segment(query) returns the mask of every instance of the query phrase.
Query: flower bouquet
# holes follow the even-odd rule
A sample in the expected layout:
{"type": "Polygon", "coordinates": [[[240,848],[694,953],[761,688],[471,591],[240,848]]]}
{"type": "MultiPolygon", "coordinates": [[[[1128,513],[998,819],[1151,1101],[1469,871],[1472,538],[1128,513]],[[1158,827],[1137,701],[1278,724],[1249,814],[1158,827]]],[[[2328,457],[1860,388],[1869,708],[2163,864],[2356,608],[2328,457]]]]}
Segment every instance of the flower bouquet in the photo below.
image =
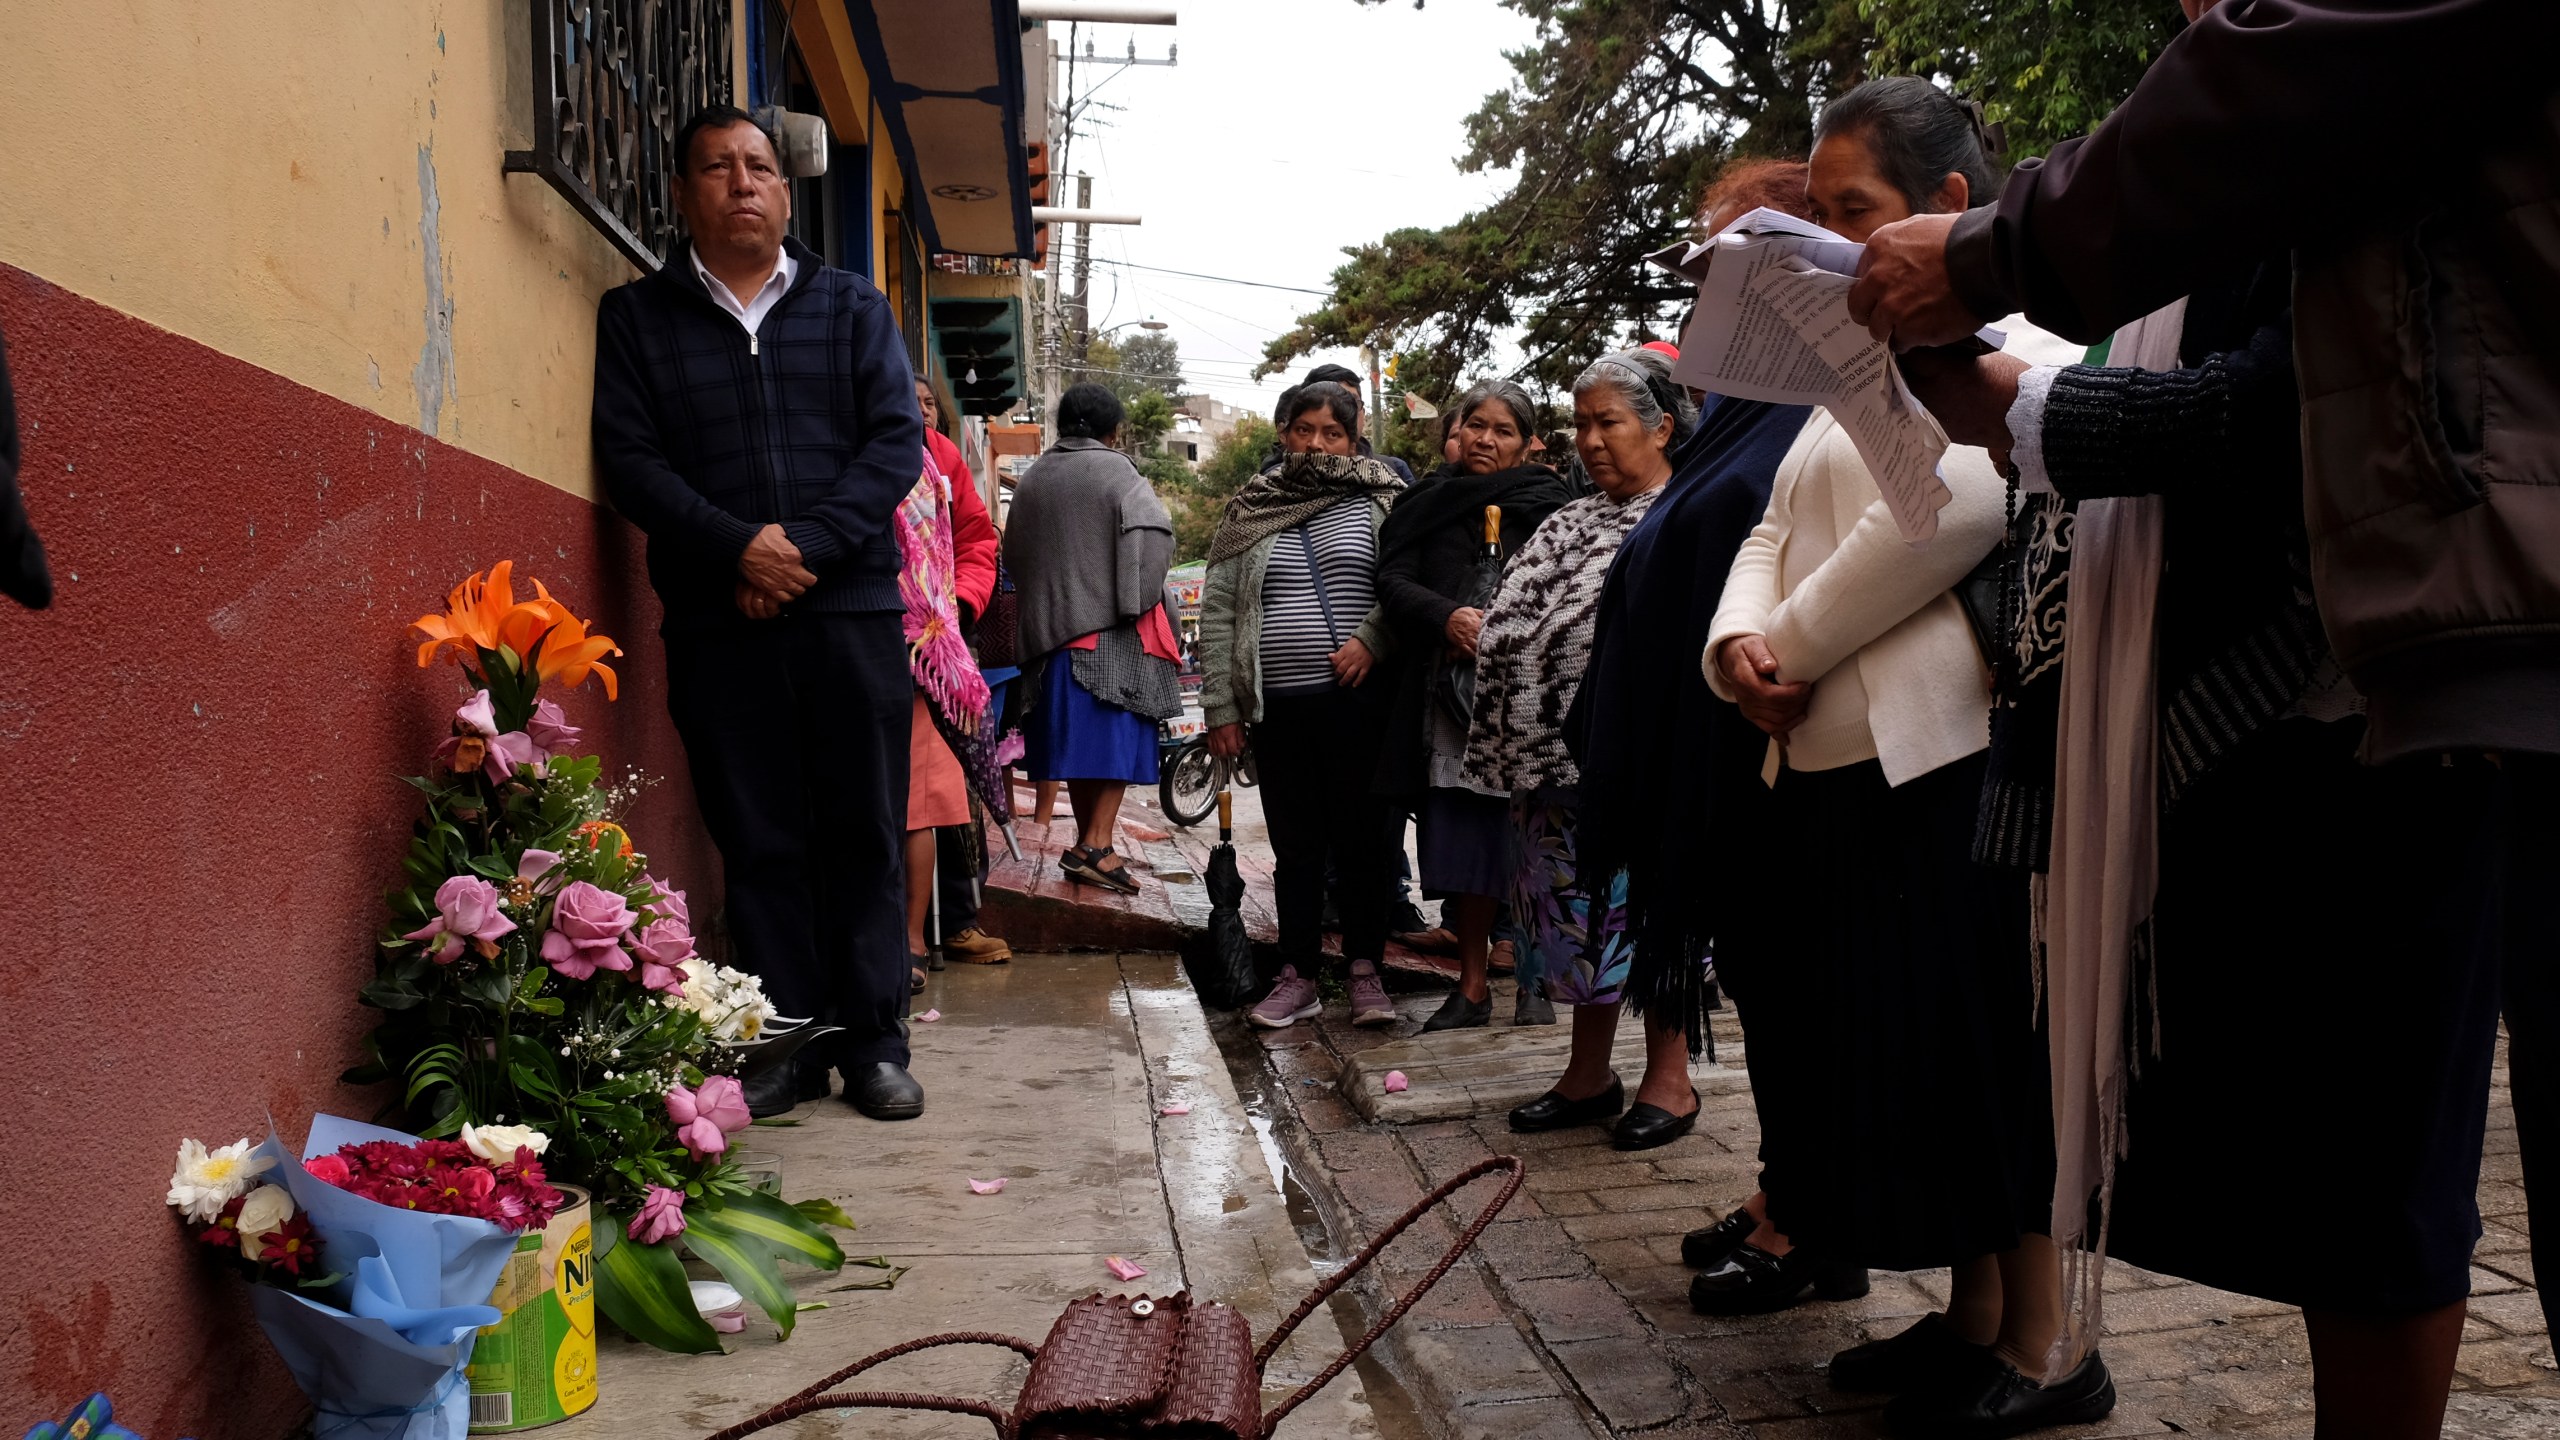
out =
{"type": "Polygon", "coordinates": [[[167,1199],[211,1246],[231,1251],[260,1283],[252,1297],[261,1325],[321,1417],[318,1432],[352,1440],[458,1440],[467,1433],[469,1396],[463,1377],[479,1329],[501,1317],[486,1301],[519,1233],[544,1224],[565,1200],[543,1174],[539,1135],[475,1135],[463,1141],[433,1141],[326,1115],[316,1118],[299,1161],[273,1136],[254,1149],[246,1139],[216,1150],[185,1140],[167,1199]]]}
{"type": "Polygon", "coordinates": [[[617,683],[603,657],[620,653],[534,582],[534,599],[516,599],[507,562],[456,587],[444,613],[416,621],[421,667],[447,656],[464,670],[468,692],[424,775],[407,781],[425,797],[363,1001],[385,1012],[350,1083],[393,1082],[397,1107],[430,1139],[528,1125],[550,1137],[543,1162],[555,1178],[590,1189],[599,1214],[597,1300],[609,1319],[643,1341],[682,1352],[717,1350],[717,1336],[694,1309],[675,1242],[712,1265],[789,1335],[798,1307],[779,1269],[784,1258],[835,1270],[844,1257],[827,1229],[852,1223],[825,1199],[789,1204],[753,1188],[729,1155],[729,1137],[748,1123],[740,1079],[826,1029],[777,1015],[753,978],[697,954],[685,893],[653,875],[620,820],[641,785],[635,774],[611,785],[543,684],[617,683]]]}

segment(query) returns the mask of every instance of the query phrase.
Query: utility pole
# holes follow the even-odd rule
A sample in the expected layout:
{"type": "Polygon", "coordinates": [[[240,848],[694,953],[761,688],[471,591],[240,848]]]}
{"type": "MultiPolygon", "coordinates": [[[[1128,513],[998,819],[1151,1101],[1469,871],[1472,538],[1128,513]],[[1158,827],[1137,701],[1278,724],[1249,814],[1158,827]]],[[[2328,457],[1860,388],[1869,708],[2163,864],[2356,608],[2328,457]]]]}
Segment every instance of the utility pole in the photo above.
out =
{"type": "MultiPolygon", "coordinates": [[[[1073,342],[1072,363],[1080,366],[1089,363],[1091,339],[1089,302],[1089,285],[1091,261],[1091,223],[1079,222],[1076,227],[1077,257],[1071,305],[1073,311],[1072,330],[1073,342]]],[[[1078,173],[1077,178],[1077,207],[1082,210],[1091,210],[1092,186],[1090,174],[1078,173]]]]}
{"type": "Polygon", "coordinates": [[[1375,347],[1365,345],[1360,348],[1360,356],[1368,372],[1369,394],[1367,408],[1372,449],[1383,450],[1386,443],[1383,416],[1383,395],[1379,354],[1375,347]]]}

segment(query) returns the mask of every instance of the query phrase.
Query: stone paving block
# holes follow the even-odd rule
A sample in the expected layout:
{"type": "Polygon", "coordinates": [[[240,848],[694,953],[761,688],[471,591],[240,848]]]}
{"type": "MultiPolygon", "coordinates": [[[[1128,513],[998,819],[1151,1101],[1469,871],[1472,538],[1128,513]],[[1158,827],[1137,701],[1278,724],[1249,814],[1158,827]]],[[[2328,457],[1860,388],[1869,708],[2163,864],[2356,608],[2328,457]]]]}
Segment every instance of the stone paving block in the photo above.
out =
{"type": "Polygon", "coordinates": [[[2456,1364],[2458,1387],[2475,1389],[2505,1389],[2552,1380],[2551,1347],[2537,1338],[2503,1338],[2495,1340],[2461,1345],[2456,1364]]]}
{"type": "Polygon", "coordinates": [[[1814,1413],[1787,1387],[1783,1387],[1771,1376],[1747,1376],[1716,1381],[1706,1385],[1706,1391],[1734,1422],[1755,1425],[1764,1420],[1801,1418],[1814,1413]]]}
{"type": "MultiPolygon", "coordinates": [[[[1454,1135],[1431,1137],[1416,1137],[1408,1133],[1402,1136],[1408,1151],[1423,1172],[1425,1185],[1435,1186],[1475,1164],[1492,1157],[1496,1152],[1471,1132],[1463,1130],[1454,1135]]],[[[1529,1172],[1535,1174],[1535,1166],[1529,1172]]]]}
{"type": "Polygon", "coordinates": [[[1532,1197],[1545,1215],[1564,1217],[1589,1217],[1597,1214],[1599,1207],[1588,1193],[1571,1192],[1532,1197]]]}
{"type": "Polygon", "coordinates": [[[1588,1263],[1558,1221],[1549,1218],[1505,1219],[1490,1226],[1478,1240],[1477,1252],[1505,1285],[1536,1278],[1551,1278],[1584,1273],[1588,1263]]]}
{"type": "MultiPolygon", "coordinates": [[[[1702,1380],[1784,1372],[1820,1371],[1838,1351],[1863,1341],[1863,1336],[1848,1319],[1817,1315],[1810,1306],[1785,1313],[1793,1324],[1767,1330],[1737,1330],[1677,1337],[1665,1342],[1673,1358],[1702,1380]]],[[[1731,1321],[1709,1322],[1730,1325],[1731,1321]]]]}
{"type": "Polygon", "coordinates": [[[1589,1243],[1583,1251],[1593,1265],[1613,1281],[1622,1284],[1621,1275],[1626,1272],[1653,1268],[1657,1263],[1652,1247],[1655,1237],[1639,1236],[1589,1243]]]}
{"type": "Polygon", "coordinates": [[[2533,1286],[2536,1282],[2531,1258],[2528,1253],[2518,1252],[2489,1257],[2484,1265],[2474,1263],[2475,1282],[2479,1271],[2484,1268],[2526,1286],[2533,1286]]]}
{"type": "Polygon", "coordinates": [[[2560,1432],[2560,1397],[2548,1395],[2457,1393],[2451,1399],[2442,1433],[2443,1440],[2545,1440],[2560,1432]]]}
{"type": "MultiPolygon", "coordinates": [[[[1708,1224],[1705,1210],[1693,1208],[1686,1213],[1640,1209],[1599,1212],[1598,1196],[1563,1194],[1545,1197],[1544,1202],[1551,1213],[1563,1214],[1565,1231],[1579,1240],[1589,1241],[1678,1232],[1708,1224]],[[1592,1207],[1579,1213],[1560,1207],[1564,1201],[1579,1201],[1592,1207]]],[[[1605,1195],[1618,1192],[1598,1192],[1605,1195]]]]}
{"type": "Polygon", "coordinates": [[[1454,1415],[1452,1433],[1454,1440],[1561,1440],[1574,1436],[1592,1436],[1599,1433],[1588,1423],[1578,1405],[1560,1398],[1519,1403],[1490,1403],[1461,1406],[1454,1415]]]}
{"type": "Polygon", "coordinates": [[[2195,1285],[2187,1285],[2110,1294],[2105,1299],[2103,1320],[2105,1333],[2110,1336],[2183,1329],[2242,1318],[2292,1313],[2292,1307],[2195,1285]]]}
{"type": "Polygon", "coordinates": [[[1296,1099],[1298,1121],[1312,1134],[1329,1134],[1365,1124],[1351,1107],[1337,1093],[1309,1094],[1296,1099]]]}
{"type": "Polygon", "coordinates": [[[2517,1253],[2527,1250],[2530,1238],[2521,1226],[2521,1221],[2514,1225],[2496,1220],[2484,1220],[2482,1236],[2475,1249],[2475,1256],[2486,1256],[2517,1253]]]}
{"type": "Polygon", "coordinates": [[[2479,1208],[2484,1216],[2502,1219],[2518,1217],[2514,1222],[2518,1228],[2525,1228],[2521,1219],[2526,1213],[2526,1198],[2520,1185],[2503,1181],[2484,1181],[2479,1188],[2479,1208]]]}
{"type": "Polygon", "coordinates": [[[2111,1373],[2121,1381],[2173,1379],[2192,1374],[2243,1371],[2262,1376],[2288,1370],[2307,1383],[2310,1356],[2307,1335],[2297,1313],[2175,1330],[2109,1337],[2101,1347],[2111,1373]]]}
{"type": "Polygon", "coordinates": [[[2471,1268],[2471,1294],[2476,1295],[2494,1295],[2511,1292],[2522,1288],[2517,1280],[2503,1271],[2519,1264],[2529,1267],[2529,1256],[2514,1255],[2498,1257],[2497,1269],[2475,1264],[2471,1268]]]}
{"type": "Polygon", "coordinates": [[[1637,1267],[1605,1270],[1603,1275],[1632,1302],[1640,1304],[1647,1300],[1676,1300],[1685,1305],[1689,1285],[1697,1272],[1675,1260],[1667,1263],[1655,1261],[1637,1267]]]}
{"type": "MultiPolygon", "coordinates": [[[[1399,1124],[1501,1114],[1544,1093],[1564,1067],[1572,1038],[1570,1020],[1553,1027],[1516,1028],[1505,1026],[1404,1036],[1348,1056],[1341,1072],[1341,1088],[1357,1110],[1373,1120],[1399,1124]],[[1392,1095],[1383,1091],[1383,1078],[1391,1070],[1404,1072],[1410,1088],[1392,1095]]],[[[1692,1081],[1702,1094],[1747,1089],[1737,1051],[1722,1065],[1701,1060],[1692,1064],[1692,1081]]],[[[1640,1074],[1643,1064],[1642,1028],[1622,1025],[1614,1042],[1613,1059],[1621,1074],[1640,1074]]]]}
{"type": "Polygon", "coordinates": [[[1511,1297],[1534,1326],[1540,1339],[1551,1345],[1564,1341],[1638,1337],[1644,1328],[1632,1306],[1601,1276],[1587,1275],[1525,1281],[1510,1287],[1511,1297]]]}
{"type": "Polygon", "coordinates": [[[1588,1402],[1595,1406],[1613,1431],[1648,1429],[1680,1418],[1684,1409],[1681,1382],[1677,1372],[1640,1338],[1613,1338],[1552,1344],[1550,1350],[1588,1402]]]}
{"type": "MultiPolygon", "coordinates": [[[[1507,1311],[1483,1279],[1463,1264],[1448,1271],[1399,1323],[1428,1329],[1508,1324],[1507,1311]]],[[[1416,1273],[1409,1278],[1399,1275],[1390,1287],[1399,1295],[1423,1277],[1416,1273]]]]}
{"type": "Polygon", "coordinates": [[[1559,1396],[1559,1390],[1526,1341],[1508,1322],[1481,1327],[1389,1332],[1413,1364],[1398,1371],[1432,1387],[1446,1408],[1559,1396]]]}
{"type": "Polygon", "coordinates": [[[2472,1320],[2488,1322],[2505,1334],[2538,1336],[2545,1335],[2547,1322],[2538,1291],[2520,1291],[2496,1295],[2476,1295],[2469,1300],[2468,1313],[2472,1320]]]}
{"type": "Polygon", "coordinates": [[[1575,1191],[1590,1192],[1636,1185],[1657,1186],[1665,1183],[1665,1177],[1650,1164],[1637,1161],[1625,1163],[1589,1164],[1568,1167],[1532,1166],[1524,1183],[1533,1193],[1544,1194],[1556,1191],[1575,1191]]]}
{"type": "Polygon", "coordinates": [[[1696,1183],[1666,1182],[1658,1185],[1596,1191],[1592,1196],[1602,1209],[1612,1211],[1704,1210],[1720,1202],[1730,1203],[1733,1197],[1725,1188],[1696,1183]]]}

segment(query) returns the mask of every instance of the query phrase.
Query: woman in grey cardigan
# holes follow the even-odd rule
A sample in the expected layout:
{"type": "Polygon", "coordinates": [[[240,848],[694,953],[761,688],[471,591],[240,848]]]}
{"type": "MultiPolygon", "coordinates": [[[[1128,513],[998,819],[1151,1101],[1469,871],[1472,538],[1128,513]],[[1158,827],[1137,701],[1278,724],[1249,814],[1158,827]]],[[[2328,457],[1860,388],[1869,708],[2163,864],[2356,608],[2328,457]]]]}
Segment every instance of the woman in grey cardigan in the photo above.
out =
{"type": "Polygon", "coordinates": [[[1020,648],[1026,660],[1025,764],[1033,780],[1065,782],[1080,834],[1061,856],[1061,868],[1073,879],[1130,894],[1139,888],[1112,846],[1120,803],[1129,783],[1154,784],[1159,779],[1156,722],[1179,713],[1178,646],[1160,603],[1173,544],[1170,516],[1147,481],[1115,446],[1124,412],[1107,388],[1086,382],[1069,389],[1058,407],[1059,442],[1026,471],[1010,511],[1002,552],[1017,587],[1020,648]]]}
{"type": "Polygon", "coordinates": [[[1359,401],[1343,386],[1320,381],[1291,392],[1278,411],[1284,456],[1244,486],[1230,502],[1209,551],[1201,618],[1202,705],[1213,751],[1228,758],[1242,753],[1249,726],[1275,858],[1274,889],[1284,967],[1271,992],[1250,1013],[1252,1024],[1277,1029],[1315,1016],[1321,1008],[1316,986],[1327,861],[1337,869],[1353,1023],[1386,1024],[1397,1018],[1378,973],[1386,938],[1392,873],[1391,816],[1372,785],[1382,724],[1379,686],[1363,684],[1389,643],[1375,601],[1376,534],[1403,485],[1381,462],[1355,454],[1359,401]]]}

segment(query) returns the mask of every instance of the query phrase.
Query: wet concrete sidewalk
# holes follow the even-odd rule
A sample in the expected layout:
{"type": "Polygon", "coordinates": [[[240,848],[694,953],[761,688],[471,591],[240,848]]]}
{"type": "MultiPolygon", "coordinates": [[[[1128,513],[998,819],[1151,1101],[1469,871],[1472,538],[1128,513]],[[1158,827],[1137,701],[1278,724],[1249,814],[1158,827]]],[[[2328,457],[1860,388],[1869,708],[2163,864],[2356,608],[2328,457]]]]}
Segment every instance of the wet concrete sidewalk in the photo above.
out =
{"type": "MultiPolygon", "coordinates": [[[[758,1312],[723,1356],[671,1356],[608,1337],[601,1360],[601,1400],[588,1414],[545,1433],[564,1439],[690,1440],[745,1418],[858,1357],[908,1339],[950,1330],[990,1330],[1038,1341],[1070,1299],[1093,1292],[1166,1294],[1182,1288],[1238,1306],[1261,1338],[1315,1284],[1315,1275],[1254,1116],[1247,1113],[1175,958],[1163,953],[1022,954],[1006,967],[952,966],[914,1004],[942,1018],[914,1025],[914,1072],[929,1091],[925,1116],[892,1126],[867,1120],[837,1099],[800,1107],[797,1126],[750,1130],[740,1143],[780,1158],[786,1195],[833,1197],[861,1226],[841,1239],[849,1256],[881,1256],[906,1270],[891,1290],[848,1290],[885,1272],[850,1265],[839,1275],[794,1271],[797,1293],[828,1308],[806,1312],[787,1343],[758,1312]],[[1146,1278],[1123,1285],[1104,1266],[1116,1254],[1146,1267],[1146,1278]],[[973,1195],[968,1180],[1007,1179],[1002,1194],[973,1195]],[[1162,1116],[1166,1102],[1188,1103],[1188,1115],[1162,1116]]],[[[1408,1438],[1419,1433],[1401,1396],[1373,1365],[1343,1374],[1280,1427],[1280,1436],[1408,1438]]],[[[863,1388],[922,1390],[1010,1402],[1023,1381],[1024,1361],[976,1346],[899,1359],[865,1377],[863,1388]]],[[[986,1437],[991,1427],[973,1416],[865,1410],[819,1413],[772,1432],[787,1437],[986,1437]]],[[[1265,1407],[1327,1360],[1343,1338],[1332,1313],[1318,1312],[1270,1367],[1265,1407]]]]}
{"type": "MultiPolygon", "coordinates": [[[[1446,1437],[1633,1437],[1810,1440],[1884,1435],[1878,1399],[1832,1392],[1823,1368],[1838,1349],[1895,1332],[1947,1301],[1946,1272],[1874,1273],[1868,1298],[1743,1319],[1704,1319],[1688,1309],[1680,1235],[1719,1218],[1755,1188],[1758,1129],[1747,1084],[1702,1083],[1702,1123],[1689,1137],[1653,1151],[1619,1154],[1601,1127],[1515,1136],[1497,1105],[1379,1108],[1373,1095],[1383,1055],[1405,1059],[1443,1042],[1461,1047],[1471,1089],[1481,1086],[1486,1054],[1518,1036],[1526,1085],[1551,1077],[1558,1060],[1539,1032],[1491,1030],[1413,1039],[1437,994],[1403,997],[1404,1021],[1388,1032],[1352,1030],[1337,1014],[1281,1031],[1255,1032],[1221,1016],[1216,1027],[1244,1081],[1272,1097],[1280,1147],[1311,1185],[1338,1243],[1353,1243],[1440,1180],[1491,1153],[1520,1153],[1532,1167],[1522,1196],[1384,1348],[1446,1437]]],[[[2121,1399],[2105,1423],[2043,1433],[2070,1440],[2184,1434],[2307,1437],[2313,1432],[2309,1353],[2298,1311],[2117,1265],[2109,1268],[2105,1350],[2121,1399]]],[[[2480,1192],[2487,1230],[2475,1256],[2473,1298],[2444,1435],[2512,1440],[2560,1435],[2560,1379],[2534,1287],[2502,1045],[2480,1192]]],[[[1727,1060],[1742,1063],[1739,1028],[1728,1011],[1715,1027],[1727,1060]]],[[[2269,1244],[2287,1243],[2272,1218],[2235,1215],[2234,1223],[2264,1226],[2269,1244]]],[[[1628,1055],[1619,1066],[1631,1085],[1641,1063],[1628,1055]]]]}

